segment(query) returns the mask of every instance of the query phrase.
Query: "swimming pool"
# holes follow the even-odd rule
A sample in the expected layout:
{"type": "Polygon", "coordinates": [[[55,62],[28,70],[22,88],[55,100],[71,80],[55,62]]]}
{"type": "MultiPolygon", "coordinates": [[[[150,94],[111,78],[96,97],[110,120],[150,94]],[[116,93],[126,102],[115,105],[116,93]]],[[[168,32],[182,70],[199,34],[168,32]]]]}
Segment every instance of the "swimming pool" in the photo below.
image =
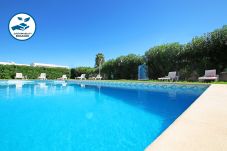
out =
{"type": "Polygon", "coordinates": [[[183,112],[201,95],[208,85],[187,85],[165,84],[146,84],[106,82],[78,82],[48,81],[23,81],[12,80],[8,81],[0,81],[0,151],[7,151],[68,151],[138,151],[143,150],[156,138],[183,112]]]}

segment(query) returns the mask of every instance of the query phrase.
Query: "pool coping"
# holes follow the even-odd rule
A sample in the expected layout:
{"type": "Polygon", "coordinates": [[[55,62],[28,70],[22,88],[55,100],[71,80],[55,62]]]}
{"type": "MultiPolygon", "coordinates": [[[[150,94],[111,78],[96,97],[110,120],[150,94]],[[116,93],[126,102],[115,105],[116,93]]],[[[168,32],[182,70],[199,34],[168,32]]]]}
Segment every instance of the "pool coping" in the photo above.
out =
{"type": "Polygon", "coordinates": [[[152,143],[144,150],[148,151],[227,151],[227,85],[219,84],[211,84],[201,96],[180,116],[152,143]]]}

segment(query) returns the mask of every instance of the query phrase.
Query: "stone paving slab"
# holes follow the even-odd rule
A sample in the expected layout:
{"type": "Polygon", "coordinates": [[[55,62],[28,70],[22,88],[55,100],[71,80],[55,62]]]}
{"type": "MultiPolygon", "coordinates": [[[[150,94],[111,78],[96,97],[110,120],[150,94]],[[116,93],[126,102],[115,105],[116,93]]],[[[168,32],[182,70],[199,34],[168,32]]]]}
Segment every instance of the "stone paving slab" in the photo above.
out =
{"type": "Polygon", "coordinates": [[[168,128],[150,145],[146,149],[146,151],[227,151],[227,85],[217,84],[213,84],[183,113],[169,128],[168,128]]]}

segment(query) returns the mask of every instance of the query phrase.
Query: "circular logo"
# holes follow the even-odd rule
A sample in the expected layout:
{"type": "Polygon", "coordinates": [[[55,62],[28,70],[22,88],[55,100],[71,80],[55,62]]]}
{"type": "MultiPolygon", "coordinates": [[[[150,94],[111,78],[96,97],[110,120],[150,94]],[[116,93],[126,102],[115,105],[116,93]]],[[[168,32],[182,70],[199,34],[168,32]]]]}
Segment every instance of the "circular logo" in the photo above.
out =
{"type": "Polygon", "coordinates": [[[27,14],[22,13],[18,14],[12,17],[12,19],[10,21],[9,26],[9,30],[12,36],[17,39],[20,40],[26,40],[32,37],[35,32],[35,29],[36,27],[34,19],[29,15],[27,14]]]}

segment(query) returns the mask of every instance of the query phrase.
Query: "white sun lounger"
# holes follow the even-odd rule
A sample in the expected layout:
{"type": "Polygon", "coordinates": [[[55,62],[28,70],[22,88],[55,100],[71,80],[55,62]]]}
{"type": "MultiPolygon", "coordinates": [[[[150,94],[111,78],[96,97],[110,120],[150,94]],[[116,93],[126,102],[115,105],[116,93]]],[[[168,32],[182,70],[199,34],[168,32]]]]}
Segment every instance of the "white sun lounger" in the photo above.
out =
{"type": "Polygon", "coordinates": [[[15,79],[24,79],[24,77],[22,73],[16,73],[15,79]]]}
{"type": "Polygon", "coordinates": [[[95,80],[101,80],[102,78],[102,77],[99,73],[95,78],[95,80]]]}
{"type": "Polygon", "coordinates": [[[60,78],[57,79],[59,80],[67,80],[67,76],[66,75],[62,75],[62,77],[60,78]]]}
{"type": "Polygon", "coordinates": [[[95,80],[101,80],[102,78],[102,76],[98,74],[96,77],[93,77],[90,79],[95,80]]]}
{"type": "Polygon", "coordinates": [[[213,70],[205,70],[205,75],[201,77],[198,78],[199,81],[211,80],[218,81],[219,76],[217,75],[216,74],[216,69],[211,69],[213,70]]]}
{"type": "Polygon", "coordinates": [[[84,80],[82,79],[86,80],[86,76],[85,78],[86,74],[81,74],[81,76],[75,78],[77,79],[84,80]]]}
{"type": "Polygon", "coordinates": [[[37,78],[41,80],[46,80],[47,78],[46,77],[46,73],[41,73],[39,77],[37,78]]]}
{"type": "Polygon", "coordinates": [[[178,80],[178,76],[176,75],[176,71],[172,71],[174,72],[170,72],[169,71],[168,76],[162,77],[163,78],[158,78],[158,80],[178,80]]]}

